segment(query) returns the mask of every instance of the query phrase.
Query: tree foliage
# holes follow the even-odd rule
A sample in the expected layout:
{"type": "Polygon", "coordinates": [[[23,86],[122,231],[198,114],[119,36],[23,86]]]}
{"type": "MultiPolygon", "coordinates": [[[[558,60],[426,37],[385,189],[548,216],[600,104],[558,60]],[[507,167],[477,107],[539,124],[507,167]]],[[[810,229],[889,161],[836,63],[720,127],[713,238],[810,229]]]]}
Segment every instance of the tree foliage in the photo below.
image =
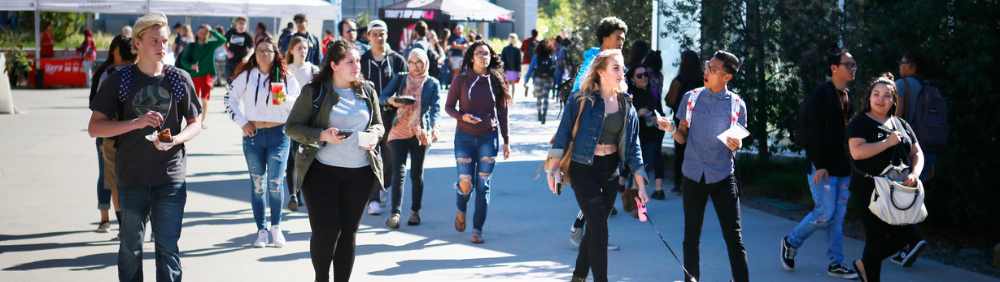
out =
{"type": "MultiPolygon", "coordinates": [[[[80,32],[86,21],[86,14],[67,12],[41,12],[40,23],[48,22],[53,24],[53,34],[56,42],[62,42],[72,35],[80,32]]],[[[34,30],[34,11],[22,12],[24,20],[20,22],[20,27],[26,30],[34,30]]]]}

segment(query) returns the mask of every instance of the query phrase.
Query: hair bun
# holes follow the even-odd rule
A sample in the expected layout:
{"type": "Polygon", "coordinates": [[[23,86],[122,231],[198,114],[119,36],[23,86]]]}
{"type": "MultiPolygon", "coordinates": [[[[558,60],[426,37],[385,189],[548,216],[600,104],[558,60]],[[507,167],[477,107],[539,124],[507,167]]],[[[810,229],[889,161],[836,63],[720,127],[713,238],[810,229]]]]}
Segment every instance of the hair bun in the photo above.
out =
{"type": "Polygon", "coordinates": [[[895,81],[894,76],[889,72],[885,72],[880,76],[886,78],[891,81],[895,81]]]}

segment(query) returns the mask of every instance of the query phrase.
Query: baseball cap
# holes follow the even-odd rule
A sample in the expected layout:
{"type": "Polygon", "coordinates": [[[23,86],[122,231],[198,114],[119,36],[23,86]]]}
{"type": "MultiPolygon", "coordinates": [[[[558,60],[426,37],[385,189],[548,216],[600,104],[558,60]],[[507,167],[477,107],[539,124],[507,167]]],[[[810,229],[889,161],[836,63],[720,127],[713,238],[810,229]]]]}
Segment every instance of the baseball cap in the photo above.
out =
{"type": "Polygon", "coordinates": [[[387,26],[385,22],[381,20],[374,20],[368,23],[368,32],[371,32],[375,30],[380,30],[387,31],[387,26]]]}

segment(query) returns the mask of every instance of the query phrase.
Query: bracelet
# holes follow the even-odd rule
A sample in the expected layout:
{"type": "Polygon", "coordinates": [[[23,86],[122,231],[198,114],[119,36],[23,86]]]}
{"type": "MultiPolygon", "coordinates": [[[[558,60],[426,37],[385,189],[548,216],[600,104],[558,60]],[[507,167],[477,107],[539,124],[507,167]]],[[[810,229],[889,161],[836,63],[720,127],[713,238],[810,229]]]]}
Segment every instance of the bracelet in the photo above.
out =
{"type": "Polygon", "coordinates": [[[675,129],[672,131],[667,131],[665,132],[669,134],[667,135],[672,135],[677,131],[677,127],[675,124],[675,129]]]}
{"type": "Polygon", "coordinates": [[[557,173],[555,171],[551,170],[546,170],[547,173],[554,173],[552,174],[557,173]]]}

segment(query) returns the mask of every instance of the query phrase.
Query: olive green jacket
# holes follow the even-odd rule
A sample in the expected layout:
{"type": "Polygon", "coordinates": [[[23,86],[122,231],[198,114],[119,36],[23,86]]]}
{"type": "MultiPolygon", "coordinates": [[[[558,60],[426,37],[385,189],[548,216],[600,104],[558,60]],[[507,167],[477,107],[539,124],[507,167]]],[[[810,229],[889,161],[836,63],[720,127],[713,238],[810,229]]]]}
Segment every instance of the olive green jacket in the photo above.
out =
{"type": "MultiPolygon", "coordinates": [[[[320,141],[321,132],[328,128],[330,113],[333,107],[339,102],[340,96],[332,87],[332,80],[325,80],[322,85],[327,89],[317,115],[312,124],[307,124],[312,113],[314,97],[318,97],[320,93],[314,93],[314,80],[304,86],[290,113],[285,126],[285,134],[300,144],[299,151],[294,153],[297,181],[297,190],[301,188],[305,176],[319,151],[327,143],[320,141]]],[[[374,134],[380,139],[384,136],[384,129],[378,99],[379,95],[370,84],[366,83],[362,87],[354,88],[355,97],[366,101],[371,115],[370,120],[366,132],[374,134]]],[[[368,150],[368,160],[378,182],[379,187],[384,187],[382,162],[378,146],[373,150],[368,150]]],[[[359,187],[359,189],[368,189],[371,187],[359,187]]]]}

